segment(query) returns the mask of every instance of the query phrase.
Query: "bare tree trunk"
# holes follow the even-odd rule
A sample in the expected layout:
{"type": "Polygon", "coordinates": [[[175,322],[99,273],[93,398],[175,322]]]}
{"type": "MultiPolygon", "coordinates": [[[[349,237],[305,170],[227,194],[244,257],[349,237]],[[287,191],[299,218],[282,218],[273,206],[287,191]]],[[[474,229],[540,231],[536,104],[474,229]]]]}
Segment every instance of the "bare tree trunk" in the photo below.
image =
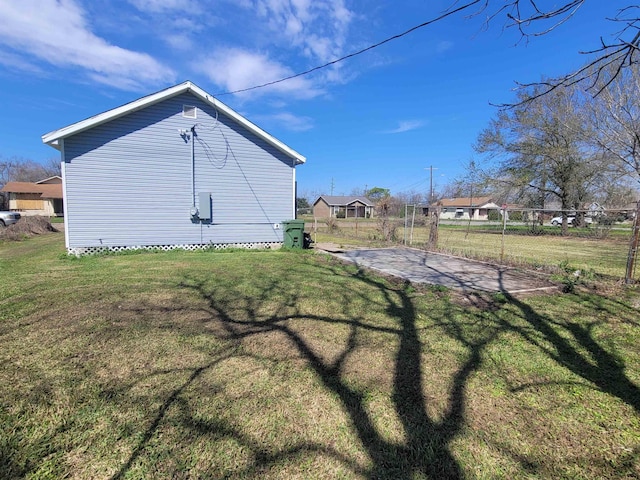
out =
{"type": "Polygon", "coordinates": [[[433,212],[430,207],[429,209],[430,217],[430,225],[429,238],[427,248],[427,250],[435,250],[437,246],[438,238],[438,232],[440,213],[441,209],[438,205],[433,212]]]}
{"type": "Polygon", "coordinates": [[[635,215],[632,235],[630,243],[625,279],[625,283],[628,284],[634,283],[634,270],[638,248],[640,241],[640,201],[638,201],[635,215]]]}

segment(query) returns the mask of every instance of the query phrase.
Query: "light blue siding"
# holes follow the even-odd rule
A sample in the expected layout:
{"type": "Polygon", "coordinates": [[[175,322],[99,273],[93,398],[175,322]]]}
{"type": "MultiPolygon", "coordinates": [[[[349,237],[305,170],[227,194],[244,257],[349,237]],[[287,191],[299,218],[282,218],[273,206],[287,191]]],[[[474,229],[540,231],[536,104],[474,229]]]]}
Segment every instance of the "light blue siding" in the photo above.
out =
{"type": "Polygon", "coordinates": [[[109,246],[143,246],[278,242],[282,241],[282,230],[273,226],[294,217],[293,196],[294,160],[221,113],[189,93],[185,93],[64,139],[63,150],[66,190],[66,216],[69,248],[109,246]],[[192,222],[190,212],[193,205],[191,166],[191,144],[181,136],[180,131],[189,131],[195,125],[196,130],[195,153],[195,205],[199,204],[198,193],[211,193],[212,215],[211,223],[192,222]],[[182,117],[183,104],[197,106],[197,119],[182,117]]]}

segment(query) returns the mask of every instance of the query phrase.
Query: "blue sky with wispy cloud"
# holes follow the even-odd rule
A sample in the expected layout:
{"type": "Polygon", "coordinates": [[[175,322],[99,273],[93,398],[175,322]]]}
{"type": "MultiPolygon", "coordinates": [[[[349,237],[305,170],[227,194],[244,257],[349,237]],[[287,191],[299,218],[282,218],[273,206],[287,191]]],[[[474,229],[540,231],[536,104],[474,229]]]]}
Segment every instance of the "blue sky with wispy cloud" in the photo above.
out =
{"type": "MultiPolygon", "coordinates": [[[[221,94],[269,82],[313,67],[358,50],[441,14],[451,1],[275,0],[23,0],[0,2],[0,103],[4,106],[0,122],[0,157],[18,156],[43,161],[58,154],[41,143],[40,135],[188,79],[211,94],[221,94]]],[[[523,43],[514,30],[504,29],[504,15],[493,20],[488,29],[483,28],[483,15],[458,14],[349,60],[302,77],[260,89],[232,95],[222,95],[218,98],[305,156],[309,161],[298,169],[299,191],[311,194],[323,193],[348,194],[373,184],[396,191],[425,188],[429,181],[424,169],[431,164],[438,168],[440,185],[455,178],[474,155],[472,143],[497,110],[489,104],[512,100],[514,81],[528,82],[563,73],[587,61],[576,52],[598,47],[599,37],[615,33],[620,27],[603,20],[625,4],[615,1],[587,3],[571,20],[548,35],[523,43]]],[[[491,9],[505,3],[490,0],[491,9]]]]}
{"type": "Polygon", "coordinates": [[[391,134],[395,134],[402,133],[421,128],[425,126],[425,122],[420,120],[403,120],[398,122],[398,126],[389,130],[383,131],[383,133],[391,134]]]}

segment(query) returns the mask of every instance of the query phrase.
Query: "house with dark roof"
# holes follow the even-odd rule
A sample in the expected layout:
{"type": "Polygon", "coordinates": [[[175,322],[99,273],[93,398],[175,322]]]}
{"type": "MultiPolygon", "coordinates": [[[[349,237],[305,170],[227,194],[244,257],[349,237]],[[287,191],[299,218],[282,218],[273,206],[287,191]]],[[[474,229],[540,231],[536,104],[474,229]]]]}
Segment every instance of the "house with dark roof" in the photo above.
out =
{"type": "Polygon", "coordinates": [[[66,245],[68,252],[74,254],[90,253],[106,249],[116,251],[133,248],[184,249],[236,247],[249,248],[269,248],[283,245],[282,222],[295,218],[295,170],[306,158],[191,82],[187,81],[43,135],[42,142],[60,151],[65,205],[66,245]]]}
{"type": "Polygon", "coordinates": [[[36,182],[7,182],[0,191],[8,195],[8,210],[20,212],[24,216],[34,215],[55,216],[63,216],[63,197],[62,178],[59,176],[55,176],[36,182]]]}
{"type": "Polygon", "coordinates": [[[374,215],[375,204],[370,200],[363,196],[330,196],[322,195],[313,203],[313,214],[315,218],[372,218],[374,215]]]}
{"type": "Polygon", "coordinates": [[[488,212],[491,210],[501,210],[500,206],[493,202],[493,198],[489,196],[484,196],[480,197],[462,197],[446,199],[442,199],[437,203],[440,207],[440,219],[473,220],[488,220],[488,212]]]}

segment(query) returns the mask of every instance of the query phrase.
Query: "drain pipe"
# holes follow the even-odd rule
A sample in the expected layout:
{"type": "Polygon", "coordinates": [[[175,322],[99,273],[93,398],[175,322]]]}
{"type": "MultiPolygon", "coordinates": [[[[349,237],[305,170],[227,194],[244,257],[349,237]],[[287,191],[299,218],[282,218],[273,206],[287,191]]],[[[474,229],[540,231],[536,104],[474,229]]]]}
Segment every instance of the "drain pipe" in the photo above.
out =
{"type": "Polygon", "coordinates": [[[195,125],[190,128],[191,134],[191,173],[192,195],[192,202],[191,215],[194,219],[197,218],[198,212],[196,205],[195,190],[195,129],[195,125]]]}

